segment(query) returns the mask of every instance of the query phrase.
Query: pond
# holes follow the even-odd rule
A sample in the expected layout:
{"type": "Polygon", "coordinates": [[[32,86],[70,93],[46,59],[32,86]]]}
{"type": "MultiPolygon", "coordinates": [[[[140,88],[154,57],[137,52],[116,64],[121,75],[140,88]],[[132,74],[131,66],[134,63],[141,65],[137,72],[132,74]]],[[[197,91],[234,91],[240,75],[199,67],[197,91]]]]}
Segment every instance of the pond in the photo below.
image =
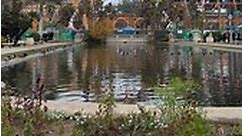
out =
{"type": "Polygon", "coordinates": [[[96,96],[111,90],[113,91],[116,101],[122,103],[135,103],[152,104],[158,98],[151,90],[145,89],[160,84],[165,84],[169,82],[171,78],[176,76],[185,79],[193,79],[199,82],[203,85],[203,91],[199,94],[197,98],[201,105],[210,106],[241,106],[241,96],[242,67],[241,52],[217,50],[193,46],[169,45],[162,45],[139,43],[119,43],[109,43],[105,45],[92,45],[91,47],[81,46],[78,45],[68,49],[43,56],[30,59],[26,61],[10,66],[2,67],[2,81],[17,92],[27,95],[31,93],[33,84],[39,75],[45,83],[45,91],[56,96],[52,98],[56,101],[75,102],[82,102],[80,101],[91,102],[96,101],[96,96]]]}

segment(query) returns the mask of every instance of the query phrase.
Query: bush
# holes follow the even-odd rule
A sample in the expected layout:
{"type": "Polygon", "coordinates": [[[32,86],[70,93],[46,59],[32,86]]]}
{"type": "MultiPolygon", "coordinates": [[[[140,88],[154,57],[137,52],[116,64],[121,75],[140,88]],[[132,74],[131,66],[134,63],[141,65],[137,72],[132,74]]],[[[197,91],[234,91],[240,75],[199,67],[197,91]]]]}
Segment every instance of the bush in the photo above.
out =
{"type": "MultiPolygon", "coordinates": [[[[45,113],[46,110],[41,108],[41,95],[43,91],[43,86],[38,79],[37,82],[37,88],[36,95],[37,100],[31,103],[26,105],[27,99],[11,104],[10,99],[5,99],[5,96],[2,100],[2,134],[7,136],[16,134],[29,136],[34,135],[49,135],[46,133],[51,131],[53,135],[70,135],[70,131],[72,136],[119,136],[117,135],[125,136],[129,135],[138,136],[153,136],[157,135],[170,136],[208,136],[215,135],[214,130],[215,129],[209,121],[205,120],[203,112],[199,110],[195,102],[187,99],[178,105],[177,100],[178,97],[182,97],[186,98],[190,93],[201,90],[201,86],[195,82],[190,80],[184,81],[178,78],[174,78],[166,87],[154,87],[153,90],[160,94],[164,104],[160,106],[158,110],[152,111],[146,110],[142,107],[139,107],[140,111],[139,113],[131,113],[127,115],[123,115],[117,116],[113,111],[115,104],[114,98],[112,92],[99,97],[100,103],[98,110],[94,115],[87,114],[83,112],[78,112],[72,115],[68,115],[63,113],[45,113]],[[67,127],[67,125],[71,124],[70,121],[74,122],[75,126],[67,127]],[[53,128],[57,128],[56,129],[53,133],[53,128]],[[16,129],[18,129],[23,129],[20,131],[16,129]],[[22,106],[22,109],[18,108],[22,106]],[[68,131],[68,134],[64,133],[68,131]]],[[[232,130],[231,135],[241,135],[241,124],[232,130]]],[[[221,130],[218,127],[216,131],[221,130]]]]}
{"type": "Polygon", "coordinates": [[[113,27],[112,25],[113,21],[109,19],[101,19],[103,20],[99,20],[97,23],[96,21],[90,32],[91,35],[93,39],[104,39],[108,36],[113,32],[113,27]]]}
{"type": "Polygon", "coordinates": [[[169,32],[165,31],[155,31],[155,35],[154,36],[156,41],[165,42],[169,41],[169,32]]]}
{"type": "Polygon", "coordinates": [[[7,37],[3,36],[1,36],[1,43],[7,43],[8,41],[7,42],[7,37]]]}
{"type": "Polygon", "coordinates": [[[216,42],[220,42],[221,41],[223,37],[221,33],[219,32],[213,32],[212,35],[215,43],[216,42]]]}
{"type": "Polygon", "coordinates": [[[35,32],[34,32],[32,33],[31,34],[32,38],[33,36],[34,41],[40,41],[40,37],[39,33],[35,32]]]}
{"type": "Polygon", "coordinates": [[[208,32],[207,32],[203,34],[203,42],[206,42],[206,38],[208,37],[210,33],[208,32]]]}

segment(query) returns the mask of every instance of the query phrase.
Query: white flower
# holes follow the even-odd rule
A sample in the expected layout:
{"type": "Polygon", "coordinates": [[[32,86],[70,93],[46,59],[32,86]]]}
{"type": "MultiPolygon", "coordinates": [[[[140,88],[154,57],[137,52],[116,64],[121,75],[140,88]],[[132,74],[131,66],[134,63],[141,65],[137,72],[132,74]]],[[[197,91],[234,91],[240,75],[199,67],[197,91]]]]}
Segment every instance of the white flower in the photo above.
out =
{"type": "Polygon", "coordinates": [[[134,117],[130,114],[129,117],[132,118],[134,117]]]}
{"type": "Polygon", "coordinates": [[[130,119],[127,121],[130,123],[132,123],[132,120],[130,119]]]}
{"type": "Polygon", "coordinates": [[[79,123],[83,125],[84,123],[84,121],[82,121],[79,123]]]}
{"type": "Polygon", "coordinates": [[[86,116],[84,113],[83,118],[87,118],[87,114],[86,116]]]}

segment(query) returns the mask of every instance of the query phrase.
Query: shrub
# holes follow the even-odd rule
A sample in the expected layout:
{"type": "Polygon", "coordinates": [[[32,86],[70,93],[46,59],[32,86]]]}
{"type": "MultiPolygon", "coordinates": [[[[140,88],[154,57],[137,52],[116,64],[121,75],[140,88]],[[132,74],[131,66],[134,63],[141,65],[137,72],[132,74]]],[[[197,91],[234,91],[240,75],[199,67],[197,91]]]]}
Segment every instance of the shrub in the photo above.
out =
{"type": "Polygon", "coordinates": [[[155,31],[154,38],[155,36],[155,40],[157,40],[161,42],[165,42],[169,41],[169,32],[165,31],[155,31]]]}
{"type": "Polygon", "coordinates": [[[7,37],[3,36],[1,36],[1,43],[7,43],[8,41],[7,42],[7,37]]]}
{"type": "Polygon", "coordinates": [[[97,39],[103,39],[110,35],[113,31],[113,27],[112,25],[113,21],[109,19],[105,19],[101,20],[97,22],[96,21],[92,28],[90,33],[92,37],[92,38],[97,39]]]}
{"type": "MultiPolygon", "coordinates": [[[[152,87],[159,94],[164,102],[164,104],[159,106],[159,110],[151,111],[152,110],[147,110],[143,107],[139,106],[140,111],[137,113],[124,114],[119,116],[113,113],[115,105],[114,97],[112,91],[99,97],[100,103],[98,107],[98,111],[93,115],[87,114],[83,112],[77,112],[71,116],[64,113],[45,113],[46,109],[41,108],[41,103],[43,91],[43,86],[38,78],[37,83],[37,90],[33,92],[35,101],[29,101],[29,99],[18,99],[12,105],[10,97],[2,97],[2,136],[17,135],[16,125],[20,125],[20,128],[23,129],[23,134],[27,136],[38,135],[46,135],[45,130],[50,132],[52,127],[48,126],[49,122],[53,126],[57,127],[56,133],[52,135],[64,135],[67,131],[69,136],[71,131],[73,136],[119,136],[117,135],[150,136],[160,135],[167,136],[209,136],[217,134],[212,132],[214,128],[211,123],[204,119],[203,112],[198,107],[196,102],[191,100],[187,100],[188,96],[190,93],[201,90],[201,86],[192,80],[188,80],[184,81],[179,78],[173,78],[167,86],[161,87],[152,87]],[[65,129],[69,129],[65,126],[70,123],[68,120],[73,122],[76,124],[69,130],[65,129]],[[177,97],[183,97],[187,99],[182,102],[178,103],[177,97]]],[[[241,135],[241,125],[233,128],[231,135],[241,135]]]]}
{"type": "Polygon", "coordinates": [[[48,40],[52,40],[54,35],[54,33],[52,32],[48,32],[50,33],[44,33],[43,35],[43,39],[46,43],[48,40]]]}
{"type": "Polygon", "coordinates": [[[33,36],[34,41],[40,41],[40,37],[39,33],[35,32],[34,32],[32,33],[31,34],[32,38],[33,36]]]}
{"type": "Polygon", "coordinates": [[[207,32],[203,34],[202,37],[203,42],[206,42],[206,39],[209,35],[209,33],[207,32]]]}
{"type": "Polygon", "coordinates": [[[219,32],[213,32],[212,35],[215,43],[216,42],[220,42],[221,41],[223,37],[221,33],[219,32]]]}

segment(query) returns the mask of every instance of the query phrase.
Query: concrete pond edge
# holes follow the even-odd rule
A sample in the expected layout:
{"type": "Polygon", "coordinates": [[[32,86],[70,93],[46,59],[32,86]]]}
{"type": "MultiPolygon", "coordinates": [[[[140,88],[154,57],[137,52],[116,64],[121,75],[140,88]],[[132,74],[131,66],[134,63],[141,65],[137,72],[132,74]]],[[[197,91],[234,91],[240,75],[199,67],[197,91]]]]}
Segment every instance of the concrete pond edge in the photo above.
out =
{"type": "MultiPolygon", "coordinates": [[[[242,121],[242,107],[201,107],[206,116],[206,120],[207,119],[211,121],[222,122],[222,123],[227,122],[231,123],[240,122],[242,121]]],[[[98,109],[98,103],[84,102],[62,102],[52,101],[48,101],[43,105],[47,106],[49,111],[54,112],[63,112],[67,114],[73,114],[77,112],[82,111],[89,114],[95,114],[95,113],[98,109]]],[[[117,114],[119,114],[138,113],[139,109],[137,105],[133,104],[116,104],[116,106],[113,111],[117,114]]],[[[147,110],[156,111],[156,107],[154,106],[145,106],[146,111],[147,110]]]]}

